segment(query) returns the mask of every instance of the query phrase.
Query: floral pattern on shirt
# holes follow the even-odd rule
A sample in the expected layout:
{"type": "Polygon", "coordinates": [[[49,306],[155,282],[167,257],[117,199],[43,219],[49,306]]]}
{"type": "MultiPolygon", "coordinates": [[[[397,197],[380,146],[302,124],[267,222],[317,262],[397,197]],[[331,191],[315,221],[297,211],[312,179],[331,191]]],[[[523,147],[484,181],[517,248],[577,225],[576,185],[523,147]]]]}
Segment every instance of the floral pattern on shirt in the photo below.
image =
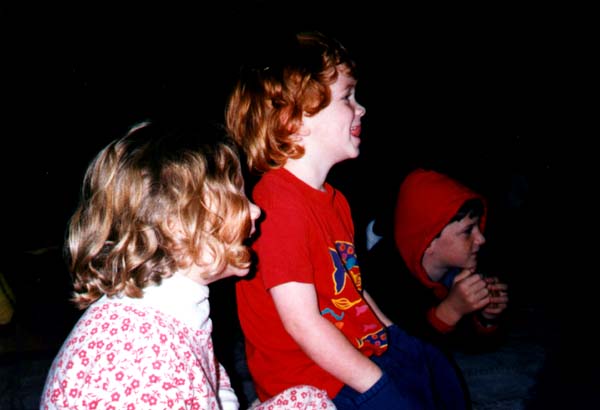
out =
{"type": "Polygon", "coordinates": [[[249,410],[281,410],[290,409],[313,410],[321,409],[322,410],[335,410],[336,408],[332,401],[328,397],[327,393],[323,390],[315,388],[314,386],[300,385],[288,389],[282,392],[263,403],[256,403],[251,406],[249,410]]]}
{"type": "Polygon", "coordinates": [[[220,409],[216,391],[220,388],[230,388],[229,379],[224,370],[215,359],[210,332],[191,329],[176,319],[150,308],[114,302],[107,302],[90,307],[78,322],[61,349],[54,362],[48,376],[42,399],[42,409],[64,408],[109,409],[220,409]]]}
{"type": "MultiPolygon", "coordinates": [[[[204,330],[194,330],[179,320],[150,307],[113,301],[95,303],[84,313],[62,346],[49,372],[41,401],[40,409],[102,409],[106,410],[171,409],[181,410],[222,409],[219,399],[220,391],[231,391],[230,396],[234,394],[226,371],[215,359],[211,336],[212,324],[204,330]]],[[[324,392],[309,386],[301,386],[297,389],[290,389],[268,401],[255,406],[256,410],[301,409],[328,409],[335,408],[324,392]]],[[[227,407],[231,409],[231,400],[227,407]]]]}

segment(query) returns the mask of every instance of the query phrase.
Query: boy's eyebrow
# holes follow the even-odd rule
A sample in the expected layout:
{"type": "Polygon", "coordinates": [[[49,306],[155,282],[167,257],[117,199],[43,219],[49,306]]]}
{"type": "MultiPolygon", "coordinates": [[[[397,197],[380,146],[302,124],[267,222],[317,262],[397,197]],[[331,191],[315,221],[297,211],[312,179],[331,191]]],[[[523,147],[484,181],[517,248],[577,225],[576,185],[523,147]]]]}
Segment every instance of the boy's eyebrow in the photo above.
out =
{"type": "Polygon", "coordinates": [[[469,229],[479,225],[479,219],[476,220],[466,225],[464,229],[469,229]]]}
{"type": "Polygon", "coordinates": [[[463,219],[456,221],[457,225],[461,226],[462,228],[466,228],[472,226],[478,225],[479,221],[480,220],[476,220],[467,222],[467,218],[463,218],[463,219]]]}
{"type": "Polygon", "coordinates": [[[345,76],[345,81],[341,81],[346,84],[344,84],[344,88],[355,87],[357,83],[357,79],[353,77],[349,76],[345,76]]]}
{"type": "Polygon", "coordinates": [[[342,90],[343,94],[349,93],[350,92],[356,89],[356,81],[352,81],[354,82],[350,82],[343,87],[342,90]]]}

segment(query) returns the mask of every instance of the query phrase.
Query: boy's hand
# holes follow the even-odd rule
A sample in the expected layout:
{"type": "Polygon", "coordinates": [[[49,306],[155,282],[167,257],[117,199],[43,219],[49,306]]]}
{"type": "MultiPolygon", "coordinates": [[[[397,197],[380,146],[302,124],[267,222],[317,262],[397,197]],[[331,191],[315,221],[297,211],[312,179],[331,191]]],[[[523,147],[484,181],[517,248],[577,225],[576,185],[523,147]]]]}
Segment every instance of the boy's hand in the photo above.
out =
{"type": "Polygon", "coordinates": [[[495,319],[506,309],[508,301],[507,284],[501,283],[497,277],[487,277],[485,280],[487,288],[490,293],[490,302],[481,312],[484,318],[491,320],[495,319]]]}
{"type": "Polygon", "coordinates": [[[438,306],[436,313],[439,318],[450,325],[455,325],[465,314],[482,309],[490,303],[490,295],[484,279],[478,274],[474,274],[472,269],[464,269],[455,277],[451,288],[447,297],[438,306]]]}
{"type": "Polygon", "coordinates": [[[481,275],[474,273],[474,270],[468,269],[464,269],[461,273],[456,276],[454,280],[447,299],[458,313],[462,316],[468,313],[481,309],[490,302],[490,295],[486,282],[481,275]]]}
{"type": "Polygon", "coordinates": [[[462,316],[466,314],[482,308],[490,302],[490,293],[484,278],[470,269],[463,269],[455,278],[449,293],[446,298],[462,316]]]}

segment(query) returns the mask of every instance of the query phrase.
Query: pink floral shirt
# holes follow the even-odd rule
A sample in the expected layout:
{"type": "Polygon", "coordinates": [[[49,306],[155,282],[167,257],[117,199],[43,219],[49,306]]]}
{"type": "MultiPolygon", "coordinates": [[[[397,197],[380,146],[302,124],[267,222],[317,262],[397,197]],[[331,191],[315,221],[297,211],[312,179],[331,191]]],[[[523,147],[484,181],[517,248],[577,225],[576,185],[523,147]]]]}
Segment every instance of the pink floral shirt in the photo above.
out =
{"type": "MultiPolygon", "coordinates": [[[[107,410],[164,409],[238,409],[239,405],[225,368],[215,359],[211,336],[212,324],[209,318],[208,288],[181,277],[174,277],[151,289],[142,299],[120,298],[102,298],[86,310],[64,343],[50,369],[41,399],[40,409],[103,409],[107,410]]],[[[254,407],[258,410],[271,409],[335,409],[325,392],[309,386],[299,386],[254,407]]]]}

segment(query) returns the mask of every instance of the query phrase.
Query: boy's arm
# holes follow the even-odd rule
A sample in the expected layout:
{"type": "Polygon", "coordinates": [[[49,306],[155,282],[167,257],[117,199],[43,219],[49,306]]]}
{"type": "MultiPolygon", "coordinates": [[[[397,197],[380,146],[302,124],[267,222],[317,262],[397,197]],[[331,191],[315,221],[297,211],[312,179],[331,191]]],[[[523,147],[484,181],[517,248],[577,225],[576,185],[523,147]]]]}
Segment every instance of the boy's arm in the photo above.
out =
{"type": "MultiPolygon", "coordinates": [[[[314,285],[307,283],[290,282],[270,288],[270,292],[285,329],[309,357],[322,368],[347,385],[359,392],[363,393],[376,383],[382,375],[382,371],[377,365],[355,348],[333,324],[320,315],[317,298],[314,285]]],[[[306,384],[311,384],[309,379],[306,384]]]]}
{"type": "Polygon", "coordinates": [[[394,323],[380,310],[380,309],[377,305],[374,300],[367,291],[363,289],[363,297],[371,308],[375,313],[379,320],[387,327],[388,327],[394,323]]]}

